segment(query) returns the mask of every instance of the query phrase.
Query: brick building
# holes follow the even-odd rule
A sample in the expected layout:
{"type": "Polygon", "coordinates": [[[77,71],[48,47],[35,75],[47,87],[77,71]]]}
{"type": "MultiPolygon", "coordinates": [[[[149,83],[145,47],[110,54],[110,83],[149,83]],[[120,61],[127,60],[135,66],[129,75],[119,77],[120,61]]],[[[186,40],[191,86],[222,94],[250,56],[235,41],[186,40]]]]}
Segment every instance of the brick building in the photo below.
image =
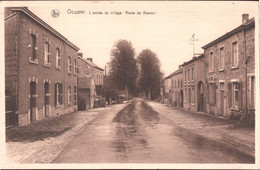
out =
{"type": "Polygon", "coordinates": [[[78,95],[78,106],[79,110],[86,110],[94,107],[94,101],[96,97],[96,88],[95,83],[94,81],[96,76],[95,75],[93,72],[93,70],[94,70],[90,64],[89,60],[83,58],[83,53],[78,53],[78,95]]]}
{"type": "Polygon", "coordinates": [[[5,77],[6,109],[6,113],[10,114],[15,113],[17,119],[8,120],[7,125],[12,124],[25,125],[49,116],[54,116],[70,112],[77,110],[77,51],[80,49],[49,25],[25,7],[11,7],[5,9],[5,77]]]}
{"type": "Polygon", "coordinates": [[[206,107],[205,109],[206,101],[206,89],[205,82],[206,76],[205,71],[206,67],[204,59],[204,55],[201,55],[197,57],[194,57],[190,60],[188,62],[184,62],[182,65],[183,69],[183,76],[184,84],[183,88],[184,94],[184,108],[190,110],[195,111],[206,112],[206,107]]]}
{"type": "Polygon", "coordinates": [[[95,85],[96,87],[96,91],[97,95],[102,96],[103,94],[104,77],[104,69],[103,69],[98,66],[93,62],[93,58],[86,58],[88,59],[83,58],[83,53],[78,53],[78,58],[80,58],[80,60],[84,61],[86,66],[85,67],[83,71],[83,69],[79,70],[79,74],[82,75],[82,73],[81,72],[90,74],[94,80],[95,85]]]}
{"type": "Polygon", "coordinates": [[[168,103],[166,104],[171,103],[171,75],[167,76],[164,80],[164,96],[165,102],[168,103]]]}
{"type": "Polygon", "coordinates": [[[202,47],[204,50],[205,60],[208,64],[206,71],[206,75],[208,87],[207,106],[208,113],[229,117],[232,115],[239,115],[247,112],[254,111],[255,101],[255,22],[254,18],[250,19],[248,14],[244,14],[242,17],[242,25],[234,29],[222,36],[202,47]]]}
{"type": "Polygon", "coordinates": [[[184,95],[183,90],[183,70],[181,66],[179,69],[174,72],[170,75],[171,79],[171,101],[172,99],[171,104],[174,106],[183,107],[183,93],[184,95]]]}

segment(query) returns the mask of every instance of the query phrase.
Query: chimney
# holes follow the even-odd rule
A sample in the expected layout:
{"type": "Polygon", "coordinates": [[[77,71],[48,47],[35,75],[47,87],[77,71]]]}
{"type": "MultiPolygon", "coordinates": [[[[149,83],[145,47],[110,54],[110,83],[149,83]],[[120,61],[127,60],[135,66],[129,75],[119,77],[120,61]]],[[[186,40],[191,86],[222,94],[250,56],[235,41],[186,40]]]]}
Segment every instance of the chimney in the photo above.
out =
{"type": "Polygon", "coordinates": [[[242,17],[242,24],[245,24],[249,19],[249,14],[243,14],[242,17]]]}
{"type": "Polygon", "coordinates": [[[90,61],[93,62],[93,59],[91,58],[88,58],[86,59],[90,61]]]}
{"type": "Polygon", "coordinates": [[[78,57],[84,58],[83,57],[83,53],[78,53],[78,57]]]}

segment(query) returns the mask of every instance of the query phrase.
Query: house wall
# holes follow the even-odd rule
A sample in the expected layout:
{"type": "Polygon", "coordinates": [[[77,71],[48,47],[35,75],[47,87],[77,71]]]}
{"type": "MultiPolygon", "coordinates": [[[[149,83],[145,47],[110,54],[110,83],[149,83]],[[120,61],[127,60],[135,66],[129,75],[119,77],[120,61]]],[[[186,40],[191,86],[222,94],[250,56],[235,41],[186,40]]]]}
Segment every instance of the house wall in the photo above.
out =
{"type": "MultiPolygon", "coordinates": [[[[205,57],[207,62],[209,63],[209,58],[210,52],[213,52],[213,70],[214,71],[210,72],[208,67],[206,72],[207,78],[208,83],[216,83],[216,102],[213,104],[208,101],[207,104],[207,110],[212,114],[228,117],[232,114],[240,114],[244,112],[246,107],[246,69],[245,60],[244,35],[243,31],[240,31],[232,36],[205,49],[205,57]],[[229,94],[231,90],[229,86],[232,84],[232,81],[236,81],[240,83],[239,94],[239,107],[235,108],[231,105],[230,98],[231,95],[229,94]],[[232,56],[232,43],[237,41],[238,49],[238,68],[232,68],[231,58],[232,56]],[[220,48],[224,48],[224,70],[220,70],[220,48]],[[221,94],[220,83],[224,83],[224,113],[221,109],[223,106],[221,106],[221,94]]],[[[247,50],[246,52],[248,56],[251,56],[249,60],[248,69],[248,73],[254,73],[254,66],[255,68],[254,59],[254,28],[249,30],[245,34],[246,34],[247,50]]],[[[211,93],[211,91],[208,92],[211,93]]]]}
{"type": "MultiPolygon", "coordinates": [[[[72,85],[72,98],[74,95],[74,88],[77,84],[77,80],[76,75],[67,75],[67,55],[71,55],[73,59],[77,57],[77,51],[71,47],[65,44],[65,42],[22,12],[18,12],[17,16],[16,16],[9,21],[5,22],[6,29],[12,27],[17,29],[9,29],[6,33],[7,41],[11,43],[10,46],[6,47],[6,51],[19,51],[18,59],[19,63],[14,66],[10,66],[6,61],[7,78],[11,73],[11,69],[16,68],[16,73],[19,74],[18,92],[19,96],[18,108],[18,125],[25,125],[30,123],[30,82],[32,81],[36,82],[36,120],[40,120],[45,117],[44,96],[45,96],[44,89],[44,83],[49,81],[49,107],[46,108],[49,110],[49,116],[53,116],[73,111],[77,109],[74,104],[68,105],[67,86],[72,85]],[[54,87],[55,82],[61,82],[63,85],[63,105],[55,108],[55,91],[54,87]],[[31,33],[37,34],[36,45],[37,49],[36,54],[38,62],[30,62],[28,57],[32,57],[31,37],[31,33]],[[50,65],[48,66],[44,65],[44,48],[43,44],[47,37],[50,44],[50,65]],[[55,55],[56,51],[56,47],[60,47],[61,59],[61,70],[56,69],[56,59],[55,55]],[[17,45],[13,44],[17,41],[17,45]],[[16,27],[13,26],[17,23],[16,27]]],[[[6,58],[15,54],[6,53],[6,58]]],[[[8,80],[6,86],[10,86],[8,80]]],[[[74,60],[72,60],[72,70],[73,68],[73,64],[74,60]]]]}
{"type": "MultiPolygon", "coordinates": [[[[184,94],[184,108],[190,110],[195,111],[199,111],[199,105],[203,104],[204,105],[205,105],[206,97],[205,75],[205,71],[206,65],[205,67],[204,57],[198,57],[198,59],[188,64],[183,67],[183,74],[184,86],[183,90],[184,94]],[[204,89],[204,95],[202,103],[201,102],[198,95],[199,95],[199,85],[200,81],[203,85],[204,89]],[[190,70],[189,74],[190,78],[189,80],[188,77],[188,70],[190,70]],[[194,70],[193,73],[193,81],[192,78],[192,69],[194,70]],[[185,70],[187,76],[185,81],[185,70]],[[190,89],[190,93],[189,91],[190,89]]],[[[206,109],[202,109],[204,110],[205,113],[206,111],[206,109]]]]}
{"type": "Polygon", "coordinates": [[[172,94],[171,93],[172,97],[172,105],[175,106],[182,107],[183,105],[184,98],[183,97],[184,93],[183,92],[183,73],[181,72],[176,74],[171,77],[171,86],[172,86],[171,90],[172,94]],[[181,92],[182,90],[182,94],[183,94],[181,98],[181,92]]]}

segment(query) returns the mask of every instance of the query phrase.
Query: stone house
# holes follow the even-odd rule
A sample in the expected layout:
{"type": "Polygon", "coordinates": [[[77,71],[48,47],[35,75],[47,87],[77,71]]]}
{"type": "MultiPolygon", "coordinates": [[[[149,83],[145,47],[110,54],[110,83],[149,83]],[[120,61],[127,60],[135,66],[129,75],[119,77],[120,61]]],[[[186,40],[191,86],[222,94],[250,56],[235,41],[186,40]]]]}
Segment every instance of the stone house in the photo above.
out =
{"type": "Polygon", "coordinates": [[[90,109],[94,107],[94,103],[96,95],[94,79],[89,75],[88,75],[84,77],[79,77],[78,80],[78,109],[81,110],[86,110],[90,109]]]}
{"type": "Polygon", "coordinates": [[[208,92],[207,109],[209,113],[226,117],[234,116],[238,116],[244,113],[254,112],[255,104],[255,18],[249,19],[249,14],[243,14],[242,19],[242,24],[224,35],[209,43],[202,47],[204,49],[205,59],[208,64],[206,71],[207,87],[208,92]]]}
{"type": "Polygon", "coordinates": [[[168,103],[166,104],[171,103],[171,75],[167,76],[164,80],[164,94],[165,102],[168,103]]]}
{"type": "Polygon", "coordinates": [[[171,79],[171,95],[172,103],[170,103],[174,106],[183,107],[183,93],[184,95],[183,90],[183,69],[181,66],[179,69],[174,72],[170,75],[171,79]]]}
{"type": "Polygon", "coordinates": [[[85,62],[85,66],[86,65],[84,70],[82,69],[79,70],[79,75],[82,75],[82,71],[84,75],[87,72],[89,74],[93,77],[96,88],[96,91],[97,95],[102,95],[103,88],[104,84],[104,69],[103,69],[98,66],[93,62],[93,58],[86,58],[88,59],[83,58],[83,54],[82,53],[78,53],[78,58],[79,58],[85,62]]]}
{"type": "Polygon", "coordinates": [[[5,84],[6,106],[6,118],[10,114],[14,115],[15,119],[9,120],[5,124],[12,125],[25,125],[49,116],[55,116],[77,110],[77,52],[79,48],[41,19],[33,13],[26,7],[10,7],[5,9],[4,23],[5,25],[5,84]]]}
{"type": "Polygon", "coordinates": [[[181,66],[183,67],[183,77],[184,83],[183,87],[184,95],[184,108],[189,110],[202,112],[206,112],[206,106],[205,108],[206,102],[206,89],[205,83],[206,75],[204,70],[206,69],[206,65],[204,59],[204,55],[201,55],[197,57],[194,57],[190,60],[188,62],[184,62],[181,66]]]}

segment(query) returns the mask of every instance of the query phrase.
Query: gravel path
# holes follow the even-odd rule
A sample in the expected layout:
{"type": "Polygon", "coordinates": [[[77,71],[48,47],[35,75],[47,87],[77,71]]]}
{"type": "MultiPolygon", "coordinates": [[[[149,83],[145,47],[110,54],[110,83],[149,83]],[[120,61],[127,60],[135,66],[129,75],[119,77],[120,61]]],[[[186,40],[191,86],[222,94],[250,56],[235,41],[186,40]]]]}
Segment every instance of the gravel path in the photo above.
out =
{"type": "Polygon", "coordinates": [[[13,129],[7,131],[6,154],[7,161],[11,163],[48,163],[52,161],[60,152],[67,143],[75,136],[76,136],[85,125],[100,115],[107,112],[112,106],[110,107],[93,109],[86,111],[80,111],[72,113],[65,114],[58,117],[49,118],[45,120],[26,126],[20,128],[16,127],[13,129]],[[38,140],[34,137],[37,136],[37,132],[44,135],[39,136],[38,140]],[[54,131],[60,131],[56,135],[52,135],[54,131]],[[14,135],[18,133],[19,131],[21,135],[14,135]],[[27,135],[26,139],[23,135],[27,135]],[[8,136],[8,131],[10,132],[8,136]]]}

